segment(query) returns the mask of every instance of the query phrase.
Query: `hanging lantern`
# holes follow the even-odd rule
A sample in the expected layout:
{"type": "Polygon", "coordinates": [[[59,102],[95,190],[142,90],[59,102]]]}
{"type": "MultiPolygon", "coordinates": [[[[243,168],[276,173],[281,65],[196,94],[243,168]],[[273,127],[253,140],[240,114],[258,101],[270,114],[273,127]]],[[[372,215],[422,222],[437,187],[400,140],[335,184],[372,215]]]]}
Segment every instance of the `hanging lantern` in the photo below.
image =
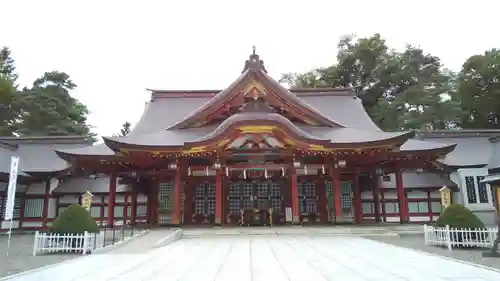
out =
{"type": "Polygon", "coordinates": [[[243,175],[244,179],[247,179],[247,176],[246,169],[243,170],[243,175]]]}
{"type": "Polygon", "coordinates": [[[192,171],[190,166],[188,166],[188,176],[191,176],[192,175],[192,171]]]}
{"type": "Polygon", "coordinates": [[[206,176],[209,176],[209,173],[208,166],[205,167],[205,172],[206,176]]]}
{"type": "Polygon", "coordinates": [[[230,168],[226,167],[225,171],[227,178],[229,175],[229,169],[230,168]]]}
{"type": "Polygon", "coordinates": [[[285,170],[283,166],[281,166],[281,169],[282,177],[286,176],[285,175],[285,170]]]}
{"type": "Polygon", "coordinates": [[[307,165],[304,165],[304,175],[308,175],[307,165]]]}
{"type": "Polygon", "coordinates": [[[325,167],[326,166],[322,165],[321,169],[323,176],[326,172],[325,171],[325,167]]]}
{"type": "Polygon", "coordinates": [[[264,176],[266,180],[268,177],[267,167],[264,172],[264,176]]]}

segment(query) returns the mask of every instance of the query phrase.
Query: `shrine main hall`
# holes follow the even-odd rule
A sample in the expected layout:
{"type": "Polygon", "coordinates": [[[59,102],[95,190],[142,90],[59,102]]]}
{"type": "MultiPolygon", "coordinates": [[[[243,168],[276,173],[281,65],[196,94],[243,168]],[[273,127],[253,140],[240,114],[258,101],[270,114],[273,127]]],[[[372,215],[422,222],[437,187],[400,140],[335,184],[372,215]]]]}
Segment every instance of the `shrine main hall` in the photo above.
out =
{"type": "MultiPolygon", "coordinates": [[[[353,90],[344,88],[288,89],[269,76],[263,62],[254,50],[244,64],[243,70],[233,83],[223,90],[151,90],[151,98],[135,128],[124,137],[103,137],[105,143],[89,146],[67,136],[59,140],[67,146],[53,149],[58,158],[51,167],[24,167],[23,173],[34,182],[38,179],[41,184],[39,211],[44,226],[73,201],[78,202],[80,194],[87,190],[94,195],[91,211],[96,220],[112,225],[118,222],[134,223],[140,220],[156,225],[268,225],[291,224],[359,224],[367,222],[421,222],[434,221],[442,210],[438,189],[445,185],[457,192],[457,185],[448,178],[455,169],[442,160],[455,150],[456,143],[417,139],[414,131],[384,132],[371,119],[363,108],[362,101],[353,90]],[[427,185],[411,187],[405,180],[419,176],[427,178],[427,185]]],[[[484,193],[478,181],[476,201],[487,195],[491,202],[491,191],[484,193]]],[[[24,199],[35,199],[32,194],[24,199]]]]}

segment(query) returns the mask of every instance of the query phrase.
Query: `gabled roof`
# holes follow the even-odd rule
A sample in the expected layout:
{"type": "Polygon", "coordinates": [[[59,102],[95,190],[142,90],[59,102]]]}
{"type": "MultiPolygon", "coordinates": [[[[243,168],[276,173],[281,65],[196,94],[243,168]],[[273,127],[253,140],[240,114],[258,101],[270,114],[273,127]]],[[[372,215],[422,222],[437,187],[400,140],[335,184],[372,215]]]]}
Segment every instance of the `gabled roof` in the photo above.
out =
{"type": "Polygon", "coordinates": [[[201,120],[205,120],[207,115],[235,100],[240,96],[239,100],[243,100],[241,97],[243,91],[254,79],[263,85],[265,89],[263,93],[253,92],[250,96],[256,98],[260,95],[276,95],[272,98],[279,100],[280,105],[284,107],[289,105],[309,119],[314,120],[320,125],[334,127],[343,127],[345,126],[323,115],[313,107],[304,102],[273,79],[269,77],[263,65],[263,61],[254,52],[246,62],[243,73],[227,88],[216,95],[196,110],[187,116],[182,120],[171,126],[169,129],[182,129],[192,127],[201,120]]]}

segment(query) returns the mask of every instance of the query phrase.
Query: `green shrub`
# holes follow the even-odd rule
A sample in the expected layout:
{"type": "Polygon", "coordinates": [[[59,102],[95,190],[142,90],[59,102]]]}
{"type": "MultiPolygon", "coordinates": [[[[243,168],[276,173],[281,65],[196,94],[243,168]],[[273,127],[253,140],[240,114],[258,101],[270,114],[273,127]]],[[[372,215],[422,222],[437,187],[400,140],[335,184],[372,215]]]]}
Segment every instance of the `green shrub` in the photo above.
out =
{"type": "Polygon", "coordinates": [[[448,225],[452,228],[463,228],[480,229],[484,229],[485,227],[484,223],[478,219],[476,215],[466,207],[464,205],[456,204],[452,204],[447,207],[442,213],[439,217],[435,224],[440,227],[444,227],[448,225]]]}
{"type": "Polygon", "coordinates": [[[84,209],[81,205],[77,204],[73,204],[68,208],[61,213],[59,215],[52,224],[50,231],[54,233],[74,233],[76,234],[83,233],[86,231],[93,233],[99,233],[100,230],[97,224],[88,211],[84,209]]]}

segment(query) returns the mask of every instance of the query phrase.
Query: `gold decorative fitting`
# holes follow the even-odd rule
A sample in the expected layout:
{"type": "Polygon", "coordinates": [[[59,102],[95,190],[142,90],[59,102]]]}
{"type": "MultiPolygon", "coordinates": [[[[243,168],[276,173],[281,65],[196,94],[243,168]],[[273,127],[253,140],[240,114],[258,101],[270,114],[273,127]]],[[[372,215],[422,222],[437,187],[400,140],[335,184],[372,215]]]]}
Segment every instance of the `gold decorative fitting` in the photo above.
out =
{"type": "Polygon", "coordinates": [[[260,133],[266,133],[271,134],[276,127],[274,126],[261,125],[259,126],[241,126],[239,129],[241,133],[247,133],[251,134],[260,133]]]}

